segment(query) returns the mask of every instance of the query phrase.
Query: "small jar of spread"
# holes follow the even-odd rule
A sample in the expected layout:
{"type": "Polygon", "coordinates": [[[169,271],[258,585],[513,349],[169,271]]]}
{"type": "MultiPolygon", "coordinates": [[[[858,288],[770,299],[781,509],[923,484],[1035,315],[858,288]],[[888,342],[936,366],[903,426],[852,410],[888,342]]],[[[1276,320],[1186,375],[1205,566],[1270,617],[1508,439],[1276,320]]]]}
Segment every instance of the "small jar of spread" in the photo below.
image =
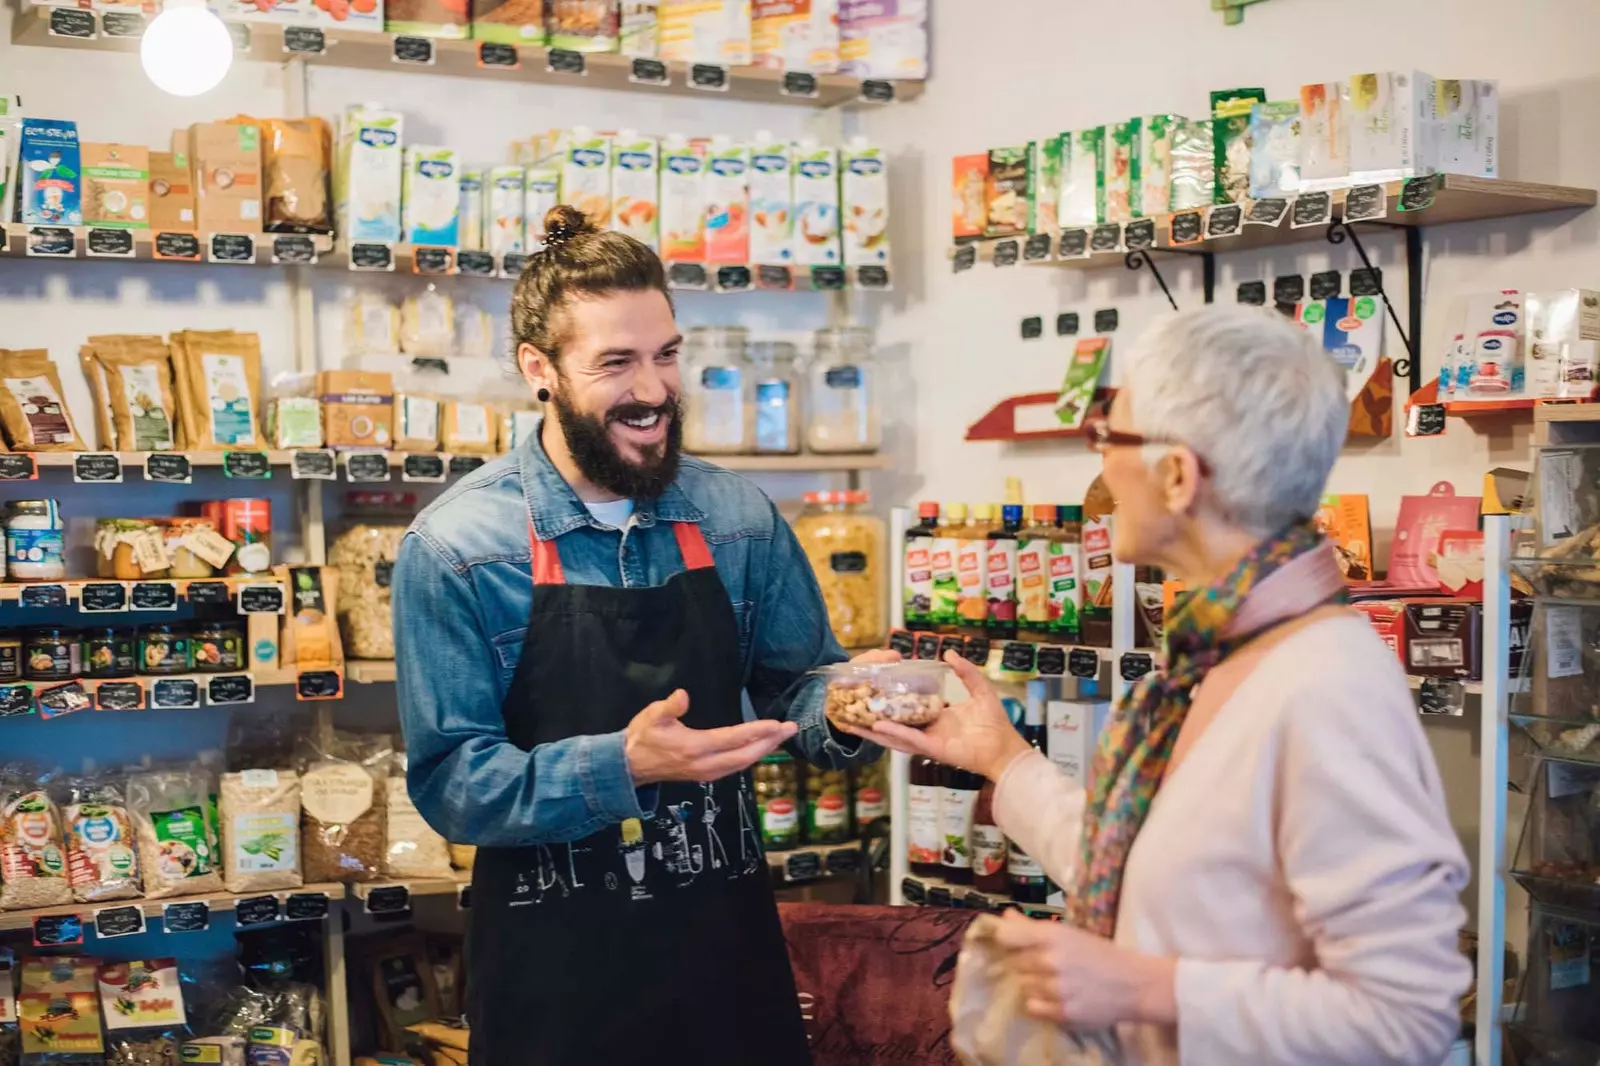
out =
{"type": "Polygon", "coordinates": [[[83,631],[81,639],[84,676],[98,679],[131,677],[135,672],[135,641],[131,632],[110,627],[94,627],[83,631]]]}
{"type": "Polygon", "coordinates": [[[23,640],[23,678],[33,681],[59,681],[70,680],[78,676],[80,671],[79,645],[77,635],[71,631],[61,627],[37,627],[27,631],[23,640]]]}
{"type": "Polygon", "coordinates": [[[16,633],[11,631],[0,631],[0,683],[13,683],[22,680],[23,669],[22,641],[16,633]]]}
{"type": "Polygon", "coordinates": [[[235,622],[195,622],[190,639],[191,654],[194,671],[211,673],[234,672],[244,669],[244,628],[235,622]]]}
{"type": "Polygon", "coordinates": [[[142,626],[139,631],[138,650],[138,666],[141,673],[153,675],[183,674],[191,669],[189,636],[183,627],[167,624],[142,626]]]}

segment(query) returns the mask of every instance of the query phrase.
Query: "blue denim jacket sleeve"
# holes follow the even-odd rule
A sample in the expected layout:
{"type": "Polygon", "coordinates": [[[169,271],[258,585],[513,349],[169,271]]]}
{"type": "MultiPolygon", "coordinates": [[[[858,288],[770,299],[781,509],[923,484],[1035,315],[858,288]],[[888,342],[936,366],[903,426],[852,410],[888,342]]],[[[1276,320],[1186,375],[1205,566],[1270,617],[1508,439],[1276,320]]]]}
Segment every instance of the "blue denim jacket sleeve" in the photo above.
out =
{"type": "Polygon", "coordinates": [[[415,805],[431,826],[453,842],[492,847],[510,847],[575,840],[628,818],[647,818],[654,812],[656,788],[634,789],[620,732],[576,737],[523,750],[508,741],[503,719],[495,654],[473,586],[425,539],[414,532],[405,537],[393,573],[398,700],[408,751],[408,785],[415,805]]]}
{"type": "Polygon", "coordinates": [[[825,769],[840,769],[852,763],[872,763],[883,753],[880,747],[833,729],[823,711],[825,684],[809,672],[848,658],[832,632],[816,578],[792,529],[769,502],[773,531],[765,567],[766,579],[757,605],[752,640],[752,668],[748,691],[758,717],[785,718],[800,727],[796,736],[787,746],[791,753],[825,769]]]}

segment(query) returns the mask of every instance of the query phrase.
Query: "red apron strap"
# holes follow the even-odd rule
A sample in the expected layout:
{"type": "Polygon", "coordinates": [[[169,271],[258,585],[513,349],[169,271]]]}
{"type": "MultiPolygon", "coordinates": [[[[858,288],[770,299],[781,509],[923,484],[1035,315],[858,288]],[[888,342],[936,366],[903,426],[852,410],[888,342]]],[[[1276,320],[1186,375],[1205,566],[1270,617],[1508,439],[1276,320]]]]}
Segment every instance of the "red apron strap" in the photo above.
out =
{"type": "Polygon", "coordinates": [[[562,585],[566,583],[556,541],[539,539],[530,524],[530,539],[532,551],[532,577],[535,585],[562,585]]]}
{"type": "Polygon", "coordinates": [[[693,522],[673,522],[673,529],[687,570],[709,569],[714,567],[713,557],[698,524],[693,522]]]}

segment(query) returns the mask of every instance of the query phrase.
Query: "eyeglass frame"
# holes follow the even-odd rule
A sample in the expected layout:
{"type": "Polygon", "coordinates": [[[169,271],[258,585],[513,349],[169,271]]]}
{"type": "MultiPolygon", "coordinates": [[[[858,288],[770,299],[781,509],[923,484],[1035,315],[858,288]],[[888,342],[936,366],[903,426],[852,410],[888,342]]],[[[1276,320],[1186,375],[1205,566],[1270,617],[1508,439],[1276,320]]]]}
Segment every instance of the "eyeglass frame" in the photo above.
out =
{"type": "Polygon", "coordinates": [[[1103,454],[1108,447],[1115,446],[1140,447],[1152,444],[1159,444],[1186,448],[1194,455],[1200,474],[1207,477],[1212,475],[1212,467],[1205,458],[1184,442],[1170,437],[1146,435],[1113,429],[1108,417],[1093,417],[1085,420],[1083,427],[1086,445],[1092,451],[1103,454]]]}

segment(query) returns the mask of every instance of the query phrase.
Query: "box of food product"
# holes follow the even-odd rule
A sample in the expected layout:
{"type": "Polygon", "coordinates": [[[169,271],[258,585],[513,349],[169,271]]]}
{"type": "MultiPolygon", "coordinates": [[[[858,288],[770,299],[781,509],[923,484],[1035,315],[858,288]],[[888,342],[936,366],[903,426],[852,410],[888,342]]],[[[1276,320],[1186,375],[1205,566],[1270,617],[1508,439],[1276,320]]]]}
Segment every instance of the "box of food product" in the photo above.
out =
{"type": "Polygon", "coordinates": [[[952,180],[952,235],[958,241],[984,237],[987,212],[987,192],[989,157],[987,153],[954,157],[952,180]]]}
{"type": "Polygon", "coordinates": [[[1173,132],[1171,156],[1171,175],[1168,208],[1173,212],[1202,208],[1213,203],[1215,184],[1214,128],[1210,119],[1189,120],[1180,120],[1173,132]]]}
{"type": "Polygon", "coordinates": [[[486,196],[484,188],[486,170],[482,167],[469,165],[461,167],[459,185],[458,224],[459,247],[467,251],[481,251],[486,248],[485,225],[486,196]]]}
{"type": "Polygon", "coordinates": [[[16,172],[18,188],[18,216],[23,223],[68,226],[82,225],[83,220],[81,197],[81,159],[76,123],[69,121],[46,119],[24,118],[21,125],[16,172]]]}
{"type": "MultiPolygon", "coordinates": [[[[530,166],[524,172],[523,221],[524,227],[523,248],[529,252],[541,251],[545,245],[545,217],[551,209],[560,203],[560,174],[557,169],[544,166],[530,166]]],[[[493,222],[500,216],[491,214],[489,221],[493,222]]]]}
{"type": "Polygon", "coordinates": [[[922,80],[928,76],[929,38],[928,34],[929,0],[839,0],[840,73],[864,79],[891,79],[922,80]]]}
{"type": "Polygon", "coordinates": [[[323,410],[325,442],[332,448],[388,448],[393,440],[392,426],[394,397],[394,379],[390,373],[356,370],[325,370],[318,373],[317,388],[323,410]]]}
{"type": "Polygon", "coordinates": [[[1100,733],[1110,714],[1111,705],[1108,701],[1086,700],[1054,700],[1046,704],[1047,753],[1049,758],[1077,787],[1088,788],[1091,783],[1091,771],[1100,733]]]}
{"type": "Polygon", "coordinates": [[[280,630],[280,617],[274,614],[259,612],[246,615],[247,637],[251,670],[256,671],[275,671],[279,668],[281,635],[280,630]]]}
{"type": "Polygon", "coordinates": [[[330,29],[382,32],[385,27],[385,0],[207,0],[206,6],[226,22],[266,22],[284,25],[320,27],[330,29]]]}
{"type": "Polygon", "coordinates": [[[845,226],[844,262],[850,266],[888,264],[890,258],[888,169],[883,149],[868,145],[863,138],[856,138],[841,151],[841,211],[845,226]]]}
{"type": "Polygon", "coordinates": [[[116,228],[143,229],[149,226],[149,150],[145,146],[84,142],[80,148],[83,176],[82,207],[85,225],[116,228]]]}
{"type": "Polygon", "coordinates": [[[387,34],[432,37],[446,39],[464,39],[471,36],[471,5],[469,0],[386,0],[382,28],[387,34]]]}
{"type": "Polygon", "coordinates": [[[1367,599],[1355,601],[1352,605],[1355,609],[1366,615],[1378,635],[1393,652],[1403,665],[1406,661],[1405,639],[1406,635],[1405,617],[1406,606],[1404,601],[1397,599],[1367,599]]]}
{"type": "Polygon", "coordinates": [[[1600,293],[1593,290],[1566,289],[1529,293],[1526,298],[1525,345],[1527,394],[1533,397],[1590,400],[1597,396],[1597,381],[1600,377],[1600,293]]]}
{"type": "Polygon", "coordinates": [[[522,167],[509,165],[490,167],[486,180],[486,205],[484,213],[488,250],[496,256],[524,253],[527,249],[525,242],[525,175],[522,167]]]}
{"type": "Polygon", "coordinates": [[[1348,96],[1346,84],[1337,81],[1302,85],[1300,92],[1299,174],[1302,188],[1309,191],[1327,190],[1348,184],[1350,172],[1350,145],[1348,121],[1348,96]]]}
{"type": "Polygon", "coordinates": [[[455,248],[459,243],[458,219],[460,204],[460,183],[455,151],[449,148],[426,146],[406,146],[403,154],[405,169],[402,210],[404,240],[414,244],[455,248]]]}
{"type": "Polygon", "coordinates": [[[1435,598],[1410,598],[1405,601],[1405,663],[1408,674],[1474,680],[1481,677],[1481,603],[1472,600],[1435,598]]]}
{"type": "Polygon", "coordinates": [[[1365,296],[1302,301],[1297,307],[1295,321],[1316,338],[1345,372],[1346,395],[1353,401],[1360,395],[1374,375],[1381,359],[1384,330],[1384,314],[1381,301],[1377,297],[1365,296]]]}
{"type": "Polygon", "coordinates": [[[1498,177],[1498,86],[1496,81],[1476,79],[1437,79],[1434,84],[1434,119],[1436,127],[1438,168],[1445,172],[1489,178],[1498,177]]]}
{"type": "Polygon", "coordinates": [[[402,147],[403,118],[399,113],[358,105],[348,108],[342,119],[334,175],[339,234],[345,242],[398,242],[401,238],[401,207],[404,169],[402,147]]]}
{"type": "Polygon", "coordinates": [[[475,40],[516,45],[539,46],[546,43],[546,32],[544,22],[544,7],[549,0],[470,0],[470,35],[475,40]]]}
{"type": "Polygon", "coordinates": [[[706,170],[703,187],[706,200],[706,261],[713,263],[747,263],[749,258],[748,193],[749,148],[720,136],[713,139],[706,153],[706,170]]]}
{"type": "Polygon", "coordinates": [[[1103,169],[1101,179],[1105,202],[1105,222],[1126,222],[1140,216],[1141,175],[1138,170],[1139,158],[1138,154],[1142,133],[1142,119],[1134,118],[1127,121],[1108,125],[1101,160],[1103,169]]]}
{"type": "Polygon", "coordinates": [[[1034,175],[1028,208],[1028,233],[1033,234],[1055,234],[1060,227],[1059,208],[1063,169],[1063,135],[1046,136],[1033,142],[1031,169],[1034,175]]]}
{"type": "Polygon", "coordinates": [[[1140,118],[1138,145],[1132,169],[1137,176],[1137,217],[1149,217],[1165,214],[1169,212],[1173,169],[1173,147],[1178,131],[1186,120],[1174,114],[1155,114],[1140,118]]]}
{"type": "Polygon", "coordinates": [[[1496,293],[1484,293],[1468,297],[1464,331],[1465,345],[1463,362],[1457,366],[1456,398],[1469,400],[1474,397],[1502,399],[1509,395],[1522,395],[1525,389],[1525,366],[1523,355],[1525,312],[1522,293],[1515,290],[1503,290],[1496,293]]]}
{"type": "Polygon", "coordinates": [[[1251,156],[1250,123],[1254,104],[1266,100],[1265,91],[1258,87],[1211,92],[1215,177],[1214,200],[1217,204],[1248,200],[1251,156]]]}
{"type": "Polygon", "coordinates": [[[434,397],[413,393],[396,393],[394,400],[393,422],[394,432],[394,449],[399,451],[420,452],[434,452],[439,448],[441,402],[434,397]]]}
{"type": "Polygon", "coordinates": [[[659,245],[659,144],[655,138],[638,134],[633,131],[622,131],[613,140],[610,201],[612,210],[611,228],[633,237],[654,250],[659,245]]]}
{"type": "Polygon", "coordinates": [[[989,149],[985,197],[985,237],[1017,236],[1027,232],[1028,210],[1034,186],[1033,147],[1031,143],[1018,146],[989,149]]]}
{"type": "Polygon", "coordinates": [[[839,265],[841,261],[841,246],[837,152],[835,148],[803,141],[794,152],[794,188],[796,220],[796,262],[803,266],[839,265]]]}
{"type": "Polygon", "coordinates": [[[611,218],[611,174],[612,146],[610,137],[588,129],[578,128],[564,132],[558,140],[557,151],[561,176],[561,202],[581,210],[597,228],[607,228],[611,218]]]}
{"type": "Polygon", "coordinates": [[[1250,122],[1251,155],[1249,184],[1250,196],[1254,199],[1262,199],[1292,196],[1300,190],[1299,162],[1301,154],[1299,142],[1301,137],[1300,104],[1298,100],[1260,102],[1253,105],[1250,122]]]}
{"type": "Polygon", "coordinates": [[[793,200],[790,144],[764,133],[758,133],[751,150],[749,185],[751,263],[758,265],[788,265],[793,262],[793,200]]]}
{"type": "Polygon", "coordinates": [[[837,72],[840,60],[839,0],[752,0],[752,48],[754,64],[767,68],[823,74],[837,72]]]}
{"type": "Polygon", "coordinates": [[[660,0],[658,8],[659,56],[664,59],[693,64],[708,64],[726,67],[747,66],[752,63],[751,0],[660,0]]]}
{"type": "Polygon", "coordinates": [[[187,153],[179,152],[149,152],[149,219],[151,228],[158,231],[194,231],[196,224],[196,202],[187,153]]]}
{"type": "Polygon", "coordinates": [[[659,54],[659,0],[620,0],[620,51],[625,56],[639,58],[657,58],[659,54]]]}
{"type": "Polygon", "coordinates": [[[1063,152],[1063,172],[1062,191],[1057,203],[1062,227],[1092,226],[1105,221],[1105,191],[1102,182],[1105,147],[1105,126],[1062,134],[1063,152]]]}
{"type": "Polygon", "coordinates": [[[1334,547],[1342,573],[1347,582],[1365,582],[1373,580],[1372,545],[1372,533],[1368,497],[1364,494],[1329,494],[1323,496],[1315,520],[1318,527],[1334,547]]]}
{"type": "Polygon", "coordinates": [[[1350,158],[1351,179],[1356,182],[1383,182],[1434,172],[1437,168],[1437,124],[1434,118],[1434,78],[1419,71],[1362,73],[1348,79],[1350,158]]]}
{"type": "Polygon", "coordinates": [[[197,227],[201,233],[256,233],[262,230],[261,198],[262,180],[259,127],[253,121],[196,123],[189,128],[189,153],[197,191],[197,227]]]}
{"type": "Polygon", "coordinates": [[[552,48],[589,53],[617,52],[619,46],[620,22],[617,0],[546,0],[543,5],[546,43],[552,48]]]}
{"type": "Polygon", "coordinates": [[[703,262],[705,258],[705,170],[704,145],[679,136],[670,136],[663,141],[661,159],[660,206],[662,257],[667,262],[703,262]]]}

